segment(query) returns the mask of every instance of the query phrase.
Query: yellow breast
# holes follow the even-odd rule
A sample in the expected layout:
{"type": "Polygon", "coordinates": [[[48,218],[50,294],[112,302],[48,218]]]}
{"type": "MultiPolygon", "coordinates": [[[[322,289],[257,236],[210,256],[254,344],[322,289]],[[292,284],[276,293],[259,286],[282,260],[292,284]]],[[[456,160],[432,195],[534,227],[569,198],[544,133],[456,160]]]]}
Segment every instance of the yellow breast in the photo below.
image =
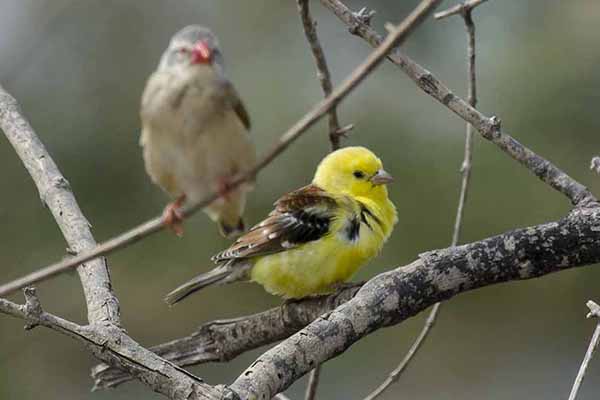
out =
{"type": "Polygon", "coordinates": [[[356,242],[348,241],[342,233],[341,227],[344,223],[343,219],[338,219],[332,224],[331,233],[321,239],[307,243],[293,249],[257,258],[251,272],[251,280],[260,284],[270,293],[287,298],[300,298],[315,294],[321,294],[331,292],[336,284],[350,279],[354,273],[381,250],[387,235],[376,227],[372,229],[363,224],[360,225],[359,238],[356,242]]]}

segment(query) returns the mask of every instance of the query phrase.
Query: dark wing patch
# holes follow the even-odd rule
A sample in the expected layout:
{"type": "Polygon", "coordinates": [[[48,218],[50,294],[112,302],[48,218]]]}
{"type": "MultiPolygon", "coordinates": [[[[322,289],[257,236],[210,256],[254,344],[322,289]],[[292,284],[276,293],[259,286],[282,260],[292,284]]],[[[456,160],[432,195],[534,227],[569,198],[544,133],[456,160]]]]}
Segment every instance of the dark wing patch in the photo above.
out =
{"type": "Polygon", "coordinates": [[[237,91],[229,81],[224,81],[224,87],[226,96],[225,97],[232,107],[236,114],[247,130],[251,130],[251,124],[249,115],[237,91]]]}
{"type": "Polygon", "coordinates": [[[361,223],[356,216],[349,220],[346,225],[343,229],[343,233],[346,239],[350,242],[354,242],[358,241],[360,234],[360,225],[361,223]]]}
{"type": "Polygon", "coordinates": [[[275,208],[266,219],[254,227],[247,233],[241,237],[228,249],[214,256],[212,260],[216,262],[232,259],[244,258],[275,253],[289,249],[311,241],[317,240],[327,235],[334,215],[334,208],[337,204],[335,200],[315,185],[310,185],[285,195],[275,203],[275,208]]]}

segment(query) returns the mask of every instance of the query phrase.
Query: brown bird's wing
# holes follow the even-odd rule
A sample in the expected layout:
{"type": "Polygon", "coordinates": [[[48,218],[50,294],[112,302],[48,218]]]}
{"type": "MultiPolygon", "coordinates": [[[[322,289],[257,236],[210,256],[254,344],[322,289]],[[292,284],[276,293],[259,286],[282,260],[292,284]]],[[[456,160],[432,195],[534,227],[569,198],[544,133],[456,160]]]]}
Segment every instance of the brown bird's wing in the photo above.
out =
{"type": "Polygon", "coordinates": [[[247,130],[250,130],[251,126],[250,118],[244,105],[237,91],[232,84],[228,80],[223,82],[225,93],[225,97],[232,107],[236,114],[247,130]]]}
{"type": "Polygon", "coordinates": [[[215,262],[252,257],[280,252],[323,237],[328,234],[337,203],[335,199],[316,185],[311,184],[281,197],[275,204],[275,208],[265,220],[253,227],[230,247],[211,258],[215,262]]]}

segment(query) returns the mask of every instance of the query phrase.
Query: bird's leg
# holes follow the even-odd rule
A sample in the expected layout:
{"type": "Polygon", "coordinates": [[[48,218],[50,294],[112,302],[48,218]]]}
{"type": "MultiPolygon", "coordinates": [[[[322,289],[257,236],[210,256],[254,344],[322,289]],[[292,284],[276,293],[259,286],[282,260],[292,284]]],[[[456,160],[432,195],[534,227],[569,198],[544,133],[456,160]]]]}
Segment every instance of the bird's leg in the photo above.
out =
{"type": "Polygon", "coordinates": [[[177,198],[174,202],[168,204],[165,208],[163,212],[163,224],[168,227],[178,236],[183,236],[184,231],[182,223],[184,218],[180,210],[181,206],[182,206],[186,199],[186,195],[184,194],[177,198]]]}
{"type": "Polygon", "coordinates": [[[230,201],[230,193],[232,189],[231,178],[229,177],[221,177],[217,179],[216,191],[218,195],[226,201],[230,201]]]}

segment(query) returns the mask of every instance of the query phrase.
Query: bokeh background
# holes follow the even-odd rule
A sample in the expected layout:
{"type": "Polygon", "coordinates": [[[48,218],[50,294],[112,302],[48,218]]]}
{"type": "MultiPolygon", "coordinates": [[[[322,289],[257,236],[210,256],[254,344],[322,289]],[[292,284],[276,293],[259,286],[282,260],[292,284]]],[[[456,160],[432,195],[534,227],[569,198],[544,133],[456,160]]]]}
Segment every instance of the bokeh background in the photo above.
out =
{"type": "MultiPolygon", "coordinates": [[[[253,120],[253,136],[262,155],[279,135],[322,97],[293,1],[109,0],[0,0],[0,82],[13,94],[73,188],[99,242],[160,213],[167,199],[146,177],[138,144],[140,92],[172,34],[188,23],[208,24],[221,38],[229,75],[243,96],[253,120]]],[[[460,399],[566,398],[595,323],[585,319],[587,299],[600,300],[600,271],[590,266],[530,281],[503,284],[460,295],[443,305],[437,326],[419,355],[384,399],[460,399]]],[[[480,110],[500,116],[507,131],[600,194],[600,179],[588,170],[590,158],[599,152],[600,49],[599,40],[600,3],[593,0],[492,0],[476,10],[480,110]]],[[[390,193],[399,210],[400,221],[385,251],[355,278],[361,280],[414,259],[421,251],[448,246],[457,202],[464,133],[462,121],[420,91],[395,67],[387,62],[368,78],[340,107],[341,122],[357,126],[347,144],[363,144],[378,153],[397,180],[390,193]]],[[[203,322],[260,311],[281,303],[255,285],[244,284],[208,290],[169,310],[162,301],[162,295],[194,274],[210,267],[209,257],[227,245],[204,214],[197,214],[187,224],[184,239],[163,232],[109,257],[113,283],[121,303],[124,326],[133,337],[148,346],[188,334],[203,322]]],[[[112,391],[90,393],[89,368],[97,362],[74,341],[42,328],[24,334],[22,322],[0,315],[0,399],[101,399],[160,398],[141,384],[133,382],[112,391]]],[[[557,219],[569,212],[569,202],[490,144],[476,138],[473,177],[464,223],[463,241],[472,241],[515,228],[557,219]]],[[[10,144],[0,136],[0,265],[2,282],[15,278],[65,255],[65,243],[10,144]]],[[[324,367],[319,394],[322,399],[359,399],[372,390],[404,355],[426,318],[424,313],[404,323],[373,334],[324,367]]],[[[309,182],[317,162],[327,153],[326,124],[322,121],[264,171],[248,204],[247,221],[252,224],[267,213],[276,196],[309,182]]],[[[406,42],[405,51],[463,96],[466,91],[465,33],[461,19],[456,17],[439,22],[430,19],[406,42]]],[[[335,82],[340,82],[371,50],[316,2],[312,7],[335,82]]],[[[86,318],[82,292],[76,274],[66,274],[38,286],[45,309],[79,322],[86,318]]],[[[261,352],[254,350],[227,364],[204,365],[190,369],[210,383],[231,383],[261,352]]],[[[368,2],[378,12],[373,25],[382,32],[385,21],[399,22],[418,1],[379,1],[368,2]]],[[[600,359],[593,360],[579,399],[595,399],[600,388],[600,359]]],[[[304,389],[304,379],[287,391],[292,398],[299,399],[304,389]]],[[[348,1],[357,10],[366,2],[348,1]]]]}

